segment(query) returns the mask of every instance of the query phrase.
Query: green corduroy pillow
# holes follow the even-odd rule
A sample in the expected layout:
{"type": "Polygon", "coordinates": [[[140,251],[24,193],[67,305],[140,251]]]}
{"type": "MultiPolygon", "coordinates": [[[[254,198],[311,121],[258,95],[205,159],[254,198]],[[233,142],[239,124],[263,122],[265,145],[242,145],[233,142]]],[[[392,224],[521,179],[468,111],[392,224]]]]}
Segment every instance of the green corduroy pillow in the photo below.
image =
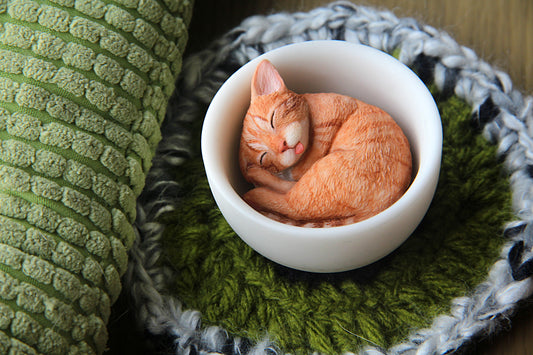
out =
{"type": "Polygon", "coordinates": [[[97,354],[104,352],[108,337],[106,328],[111,306],[121,291],[120,277],[127,269],[127,252],[134,239],[133,221],[136,217],[136,199],[142,190],[155,148],[161,137],[160,126],[179,71],[192,9],[192,0],[2,0],[0,4],[0,353],[97,354]]]}

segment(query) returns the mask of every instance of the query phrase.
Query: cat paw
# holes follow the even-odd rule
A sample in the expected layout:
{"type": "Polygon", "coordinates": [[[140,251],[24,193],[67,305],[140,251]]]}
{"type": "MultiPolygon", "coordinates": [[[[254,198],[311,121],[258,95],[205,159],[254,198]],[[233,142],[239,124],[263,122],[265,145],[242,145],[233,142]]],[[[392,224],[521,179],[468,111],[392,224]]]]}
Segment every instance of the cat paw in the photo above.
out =
{"type": "Polygon", "coordinates": [[[260,212],[264,212],[266,211],[273,212],[279,212],[286,208],[287,203],[285,199],[285,194],[279,193],[270,189],[266,187],[258,187],[251,190],[244,194],[243,198],[251,207],[260,212]]]}
{"type": "Polygon", "coordinates": [[[245,202],[257,211],[263,211],[264,209],[260,201],[262,199],[258,198],[257,190],[260,189],[264,189],[262,188],[256,188],[251,190],[244,194],[243,198],[245,202]]]}
{"type": "Polygon", "coordinates": [[[285,180],[271,173],[264,169],[253,167],[248,169],[247,174],[247,179],[253,183],[258,187],[264,187],[279,193],[284,194],[288,192],[295,184],[297,182],[293,181],[285,180]]]}

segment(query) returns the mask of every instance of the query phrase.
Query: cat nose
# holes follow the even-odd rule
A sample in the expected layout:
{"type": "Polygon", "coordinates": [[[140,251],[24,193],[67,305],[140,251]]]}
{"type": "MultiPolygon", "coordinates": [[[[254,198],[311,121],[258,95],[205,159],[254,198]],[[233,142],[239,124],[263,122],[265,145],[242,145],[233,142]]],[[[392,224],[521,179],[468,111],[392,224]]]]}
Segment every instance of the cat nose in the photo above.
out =
{"type": "Polygon", "coordinates": [[[282,153],[289,149],[289,147],[286,141],[287,140],[283,140],[280,144],[279,149],[280,153],[282,153]]]}

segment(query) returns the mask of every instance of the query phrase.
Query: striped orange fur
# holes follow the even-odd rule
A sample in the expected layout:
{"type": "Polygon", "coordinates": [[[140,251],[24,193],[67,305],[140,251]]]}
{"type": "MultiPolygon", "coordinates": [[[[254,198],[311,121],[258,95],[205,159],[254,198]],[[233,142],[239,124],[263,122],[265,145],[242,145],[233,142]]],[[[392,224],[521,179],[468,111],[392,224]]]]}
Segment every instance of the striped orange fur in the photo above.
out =
{"type": "Polygon", "coordinates": [[[357,222],[368,218],[384,210],[401,197],[408,187],[411,180],[412,161],[409,143],[401,129],[388,114],[379,108],[350,97],[330,93],[308,94],[296,94],[287,88],[278,72],[269,61],[264,60],[257,67],[252,80],[252,92],[251,103],[244,119],[239,152],[239,159],[242,175],[256,186],[245,194],[244,198],[253,208],[270,217],[286,223],[303,226],[334,226],[357,222]]]}

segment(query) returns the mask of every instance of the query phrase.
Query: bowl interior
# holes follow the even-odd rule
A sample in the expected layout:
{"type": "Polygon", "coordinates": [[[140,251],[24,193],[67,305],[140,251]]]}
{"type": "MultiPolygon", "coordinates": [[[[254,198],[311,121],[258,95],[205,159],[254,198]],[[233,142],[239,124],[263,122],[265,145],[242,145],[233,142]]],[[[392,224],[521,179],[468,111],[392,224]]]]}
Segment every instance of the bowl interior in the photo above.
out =
{"type": "MultiPolygon", "coordinates": [[[[228,79],[214,97],[206,115],[202,135],[202,152],[207,175],[214,196],[222,212],[230,224],[244,240],[260,253],[285,265],[294,267],[280,260],[291,255],[279,257],[279,253],[264,241],[259,241],[243,228],[237,218],[252,220],[254,225],[269,229],[271,233],[284,233],[283,243],[287,243],[290,237],[294,243],[309,243],[311,237],[317,240],[316,248],[321,248],[320,243],[330,243],[336,238],[347,240],[359,238],[361,233],[375,234],[375,229],[384,224],[398,223],[411,224],[402,234],[411,233],[424,215],[434,193],[438,177],[442,144],[442,131],[439,114],[433,99],[425,86],[412,71],[391,56],[370,47],[335,41],[315,41],[286,46],[265,54],[247,63],[228,79]],[[351,225],[329,228],[306,228],[283,225],[259,214],[239,197],[251,187],[241,175],[238,164],[238,151],[243,119],[250,102],[250,82],[256,66],[263,59],[269,59],[279,71],[288,88],[298,93],[334,92],[354,97],[383,109],[391,115],[402,129],[410,142],[413,159],[414,180],[406,193],[391,207],[370,219],[351,225]],[[408,209],[424,210],[415,217],[403,221],[402,212],[408,209]],[[305,234],[296,230],[306,229],[305,234]]],[[[384,252],[369,258],[374,260],[389,253],[406,239],[408,235],[388,236],[384,252]]],[[[314,254],[309,250],[309,259],[314,254]]]]}
{"type": "MultiPolygon", "coordinates": [[[[413,177],[418,172],[420,161],[425,161],[423,155],[432,153],[427,147],[439,146],[437,138],[430,128],[425,126],[433,123],[430,119],[426,120],[415,111],[425,112],[424,108],[419,106],[424,105],[427,100],[427,88],[420,82],[401,81],[402,73],[397,71],[408,69],[391,57],[370,47],[360,46],[355,50],[351,44],[345,50],[351,52],[346,56],[338,56],[332,61],[326,47],[322,52],[314,48],[311,55],[300,54],[287,56],[282,52],[273,51],[253,60],[245,65],[226,82],[219,92],[220,98],[210,106],[218,111],[218,122],[214,122],[219,140],[211,145],[223,169],[222,174],[227,175],[230,185],[240,195],[246,192],[250,187],[243,178],[240,172],[237,159],[242,122],[250,101],[250,81],[256,66],[263,59],[269,59],[276,67],[284,79],[287,87],[298,93],[334,92],[354,97],[383,109],[389,113],[401,127],[410,142],[413,158],[413,177]]],[[[327,47],[333,40],[322,44],[327,47]]]]}

